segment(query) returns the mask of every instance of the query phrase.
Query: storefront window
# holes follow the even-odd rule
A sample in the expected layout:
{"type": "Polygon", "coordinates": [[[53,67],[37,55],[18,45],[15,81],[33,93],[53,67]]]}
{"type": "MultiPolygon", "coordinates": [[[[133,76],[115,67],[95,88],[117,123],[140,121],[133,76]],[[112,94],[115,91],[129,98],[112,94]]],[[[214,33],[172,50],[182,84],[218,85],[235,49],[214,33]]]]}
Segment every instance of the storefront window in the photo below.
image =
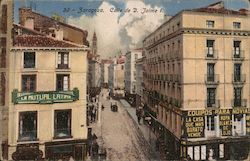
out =
{"type": "Polygon", "coordinates": [[[57,110],[55,111],[54,126],[54,137],[57,138],[67,137],[71,137],[71,110],[57,110]]]}
{"type": "Polygon", "coordinates": [[[18,140],[21,141],[29,141],[36,140],[37,138],[37,113],[36,111],[34,112],[23,112],[19,113],[19,136],[18,140]]]}

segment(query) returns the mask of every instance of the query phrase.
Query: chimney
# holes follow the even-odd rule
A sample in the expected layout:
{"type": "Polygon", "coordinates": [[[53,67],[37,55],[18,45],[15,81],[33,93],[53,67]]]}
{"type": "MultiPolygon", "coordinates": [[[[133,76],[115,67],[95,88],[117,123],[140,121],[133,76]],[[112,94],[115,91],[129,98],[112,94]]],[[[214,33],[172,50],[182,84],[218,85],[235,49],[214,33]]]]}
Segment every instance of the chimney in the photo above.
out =
{"type": "Polygon", "coordinates": [[[27,17],[25,21],[24,27],[25,26],[27,28],[34,30],[34,18],[32,17],[27,17]]]}
{"type": "Polygon", "coordinates": [[[55,38],[59,40],[63,40],[63,30],[60,28],[56,28],[55,31],[55,38]]]}

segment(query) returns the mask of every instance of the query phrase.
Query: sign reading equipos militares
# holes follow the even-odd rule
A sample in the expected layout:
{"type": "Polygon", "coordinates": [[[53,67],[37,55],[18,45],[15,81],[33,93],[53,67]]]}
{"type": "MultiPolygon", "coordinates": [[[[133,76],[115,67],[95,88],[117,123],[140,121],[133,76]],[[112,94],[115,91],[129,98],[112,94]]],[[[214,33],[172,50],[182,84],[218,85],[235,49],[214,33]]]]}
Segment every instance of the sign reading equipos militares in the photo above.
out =
{"type": "Polygon", "coordinates": [[[79,100],[79,90],[76,88],[72,89],[74,90],[68,91],[56,91],[38,92],[30,92],[32,93],[26,92],[18,92],[17,90],[13,90],[12,95],[12,102],[15,104],[42,104],[61,103],[70,102],[74,101],[79,100]]]}
{"type": "Polygon", "coordinates": [[[206,126],[205,120],[205,116],[218,116],[219,122],[220,132],[221,136],[232,136],[232,131],[233,119],[232,115],[236,116],[237,115],[245,114],[245,118],[241,118],[246,120],[246,135],[250,135],[250,108],[234,108],[232,109],[215,109],[197,110],[185,111],[183,117],[184,115],[184,137],[189,138],[198,138],[205,137],[205,124],[206,126]]]}

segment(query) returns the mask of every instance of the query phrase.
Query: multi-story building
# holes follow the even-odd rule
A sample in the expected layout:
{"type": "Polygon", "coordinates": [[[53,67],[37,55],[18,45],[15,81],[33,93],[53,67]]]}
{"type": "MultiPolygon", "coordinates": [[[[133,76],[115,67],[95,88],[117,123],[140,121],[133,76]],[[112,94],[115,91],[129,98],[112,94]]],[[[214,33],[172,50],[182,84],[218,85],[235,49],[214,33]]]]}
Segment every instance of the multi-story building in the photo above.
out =
{"type": "Polygon", "coordinates": [[[109,68],[108,72],[109,76],[108,85],[109,83],[109,88],[111,92],[112,95],[116,97],[123,97],[125,96],[124,91],[125,86],[124,79],[124,66],[126,57],[124,55],[120,55],[120,56],[114,58],[112,64],[110,64],[108,68],[109,68]]]}
{"type": "Polygon", "coordinates": [[[130,102],[134,107],[136,103],[136,70],[135,63],[136,65],[136,60],[141,58],[142,56],[142,49],[135,49],[126,53],[125,70],[125,96],[128,102],[130,102]]]}
{"type": "Polygon", "coordinates": [[[15,25],[13,30],[14,40],[9,57],[9,76],[8,91],[10,99],[8,104],[9,108],[9,115],[8,120],[9,124],[8,133],[8,160],[32,160],[47,159],[51,160],[58,159],[67,159],[72,158],[76,160],[82,160],[86,158],[87,150],[87,137],[86,108],[87,58],[88,47],[68,41],[60,40],[34,30],[31,26],[36,26],[32,20],[27,18],[28,22],[24,22],[25,26],[15,25]]]}
{"type": "Polygon", "coordinates": [[[108,59],[105,59],[101,60],[101,83],[102,87],[108,88],[108,74],[109,76],[108,70],[109,66],[112,62],[113,61],[108,59]]]}
{"type": "Polygon", "coordinates": [[[250,20],[249,11],[242,9],[238,11],[226,9],[223,2],[219,2],[202,8],[181,11],[159,27],[152,33],[143,40],[146,58],[145,61],[145,75],[144,73],[145,86],[144,97],[147,109],[147,113],[152,119],[152,125],[159,138],[159,144],[162,156],[171,159],[190,158],[193,160],[201,160],[214,159],[218,160],[245,159],[249,153],[250,119],[250,92],[249,88],[250,74],[250,56],[250,20]]]}
{"type": "Polygon", "coordinates": [[[143,96],[143,89],[144,85],[143,80],[143,71],[144,73],[143,66],[143,58],[139,58],[141,59],[137,59],[136,62],[136,80],[135,78],[136,82],[136,105],[137,107],[141,104],[143,96]]]}
{"type": "Polygon", "coordinates": [[[88,61],[88,93],[90,97],[94,97],[100,93],[101,81],[101,64],[100,55],[97,54],[97,37],[95,32],[94,31],[92,42],[91,48],[91,52],[89,52],[88,61]]]}
{"type": "Polygon", "coordinates": [[[9,81],[8,78],[8,67],[9,53],[12,42],[11,32],[13,20],[13,4],[12,0],[1,0],[0,3],[0,34],[0,160],[7,160],[8,158],[7,150],[8,148],[8,104],[9,98],[8,87],[7,85],[9,81]]]}

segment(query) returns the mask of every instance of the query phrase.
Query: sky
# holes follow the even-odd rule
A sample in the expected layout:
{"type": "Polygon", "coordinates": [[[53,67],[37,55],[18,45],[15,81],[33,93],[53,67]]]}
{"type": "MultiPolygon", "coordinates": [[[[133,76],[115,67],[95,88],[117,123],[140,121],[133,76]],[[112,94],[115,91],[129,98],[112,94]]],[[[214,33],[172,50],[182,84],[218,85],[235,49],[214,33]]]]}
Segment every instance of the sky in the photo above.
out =
{"type": "MultiPolygon", "coordinates": [[[[51,15],[55,13],[65,17],[67,23],[78,27],[88,31],[88,39],[91,45],[91,43],[93,32],[96,32],[98,41],[97,43],[98,47],[98,54],[105,58],[111,57],[117,55],[121,50],[123,54],[132,49],[138,48],[142,46],[142,41],[146,36],[152,32],[164,22],[168,16],[172,16],[184,9],[192,9],[206,6],[213,3],[218,2],[218,0],[15,0],[14,7],[15,22],[18,23],[18,8],[25,6],[30,7],[37,12],[50,17],[51,15]],[[148,12],[144,12],[146,8],[148,12]]],[[[241,8],[249,8],[248,0],[223,0],[226,8],[237,10],[241,8]]]]}

